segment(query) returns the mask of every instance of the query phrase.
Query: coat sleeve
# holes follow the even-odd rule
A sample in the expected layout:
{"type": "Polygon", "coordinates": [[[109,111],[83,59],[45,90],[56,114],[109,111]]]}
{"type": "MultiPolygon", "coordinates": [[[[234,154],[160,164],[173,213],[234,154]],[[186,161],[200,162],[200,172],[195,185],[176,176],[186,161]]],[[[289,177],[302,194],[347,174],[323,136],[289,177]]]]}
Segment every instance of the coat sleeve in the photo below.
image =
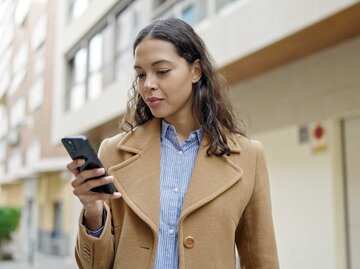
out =
{"type": "Polygon", "coordinates": [[[269,183],[267,170],[262,143],[256,142],[258,146],[256,161],[255,181],[251,197],[244,211],[237,228],[235,238],[237,247],[239,254],[241,268],[246,269],[279,269],[279,264],[275,236],[272,218],[272,214],[269,183]]]}
{"type": "Polygon", "coordinates": [[[112,233],[111,222],[111,213],[109,207],[105,202],[105,208],[107,215],[103,231],[100,237],[98,238],[88,235],[86,231],[86,227],[82,224],[83,216],[84,211],[82,211],[79,222],[79,230],[75,250],[75,255],[77,264],[80,269],[105,269],[112,268],[114,257],[114,237],[112,233]]]}
{"type": "MultiPolygon", "coordinates": [[[[101,236],[97,238],[87,234],[86,228],[83,224],[83,220],[84,210],[81,212],[79,222],[79,228],[75,250],[75,256],[77,264],[80,269],[105,269],[112,268],[113,263],[114,259],[114,237],[112,223],[112,216],[110,208],[108,204],[104,202],[104,207],[106,211],[106,218],[103,230],[101,236]]],[[[99,157],[104,165],[106,170],[108,170],[108,163],[106,159],[105,151],[107,140],[105,140],[101,145],[99,151],[99,157]]]]}

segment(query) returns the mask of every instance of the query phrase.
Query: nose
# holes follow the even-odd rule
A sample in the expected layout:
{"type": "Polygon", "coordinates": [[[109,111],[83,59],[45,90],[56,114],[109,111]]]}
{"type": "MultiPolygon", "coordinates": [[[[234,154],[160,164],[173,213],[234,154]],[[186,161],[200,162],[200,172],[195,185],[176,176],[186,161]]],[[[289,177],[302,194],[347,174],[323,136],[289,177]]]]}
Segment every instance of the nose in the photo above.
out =
{"type": "Polygon", "coordinates": [[[153,90],[157,88],[156,80],[155,76],[149,74],[149,75],[146,76],[146,79],[144,84],[144,88],[148,90],[153,90]]]}

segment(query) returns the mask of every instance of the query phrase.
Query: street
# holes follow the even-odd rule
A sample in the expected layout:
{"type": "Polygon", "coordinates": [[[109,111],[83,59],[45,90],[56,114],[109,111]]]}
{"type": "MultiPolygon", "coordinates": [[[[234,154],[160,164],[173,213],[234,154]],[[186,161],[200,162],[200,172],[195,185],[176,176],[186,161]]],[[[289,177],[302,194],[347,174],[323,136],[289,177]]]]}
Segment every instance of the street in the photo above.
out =
{"type": "Polygon", "coordinates": [[[25,261],[0,261],[0,269],[50,269],[48,268],[55,269],[76,269],[77,267],[75,261],[73,257],[64,257],[54,256],[42,255],[38,254],[36,256],[33,264],[30,264],[25,261]]]}

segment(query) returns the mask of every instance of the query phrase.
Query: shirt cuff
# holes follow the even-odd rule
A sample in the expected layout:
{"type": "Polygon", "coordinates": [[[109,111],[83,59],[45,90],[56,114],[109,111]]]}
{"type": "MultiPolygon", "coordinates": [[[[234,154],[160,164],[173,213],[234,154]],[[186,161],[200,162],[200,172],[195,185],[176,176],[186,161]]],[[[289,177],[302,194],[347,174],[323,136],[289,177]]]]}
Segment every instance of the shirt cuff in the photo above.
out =
{"type": "Polygon", "coordinates": [[[101,228],[95,231],[90,230],[86,228],[87,233],[92,236],[98,238],[100,237],[104,228],[104,226],[101,227],[101,228]]]}

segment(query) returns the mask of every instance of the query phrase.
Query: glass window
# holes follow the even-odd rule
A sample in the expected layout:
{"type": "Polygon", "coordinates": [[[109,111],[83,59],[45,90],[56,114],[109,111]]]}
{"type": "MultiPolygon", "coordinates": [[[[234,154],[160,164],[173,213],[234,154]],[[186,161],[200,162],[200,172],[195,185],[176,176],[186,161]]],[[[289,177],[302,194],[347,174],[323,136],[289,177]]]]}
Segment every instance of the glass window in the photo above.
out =
{"type": "Polygon", "coordinates": [[[42,16],[36,24],[33,31],[32,38],[32,49],[35,50],[40,47],[43,42],[44,42],[46,38],[47,28],[47,20],[46,16],[42,16]]]}
{"type": "Polygon", "coordinates": [[[37,163],[40,158],[41,152],[41,146],[40,142],[38,138],[32,138],[30,142],[28,148],[26,152],[26,165],[32,165],[36,163],[37,163]]]}
{"type": "Polygon", "coordinates": [[[101,94],[102,88],[102,78],[101,73],[103,61],[103,37],[102,33],[98,33],[90,40],[89,49],[89,70],[88,93],[88,98],[93,99],[97,97],[101,94]]]}
{"type": "Polygon", "coordinates": [[[45,56],[44,52],[45,52],[44,46],[41,46],[36,52],[35,56],[34,67],[33,76],[36,78],[43,76],[45,68],[45,56]]]}
{"type": "Polygon", "coordinates": [[[12,108],[11,111],[11,115],[10,122],[12,127],[16,127],[17,126],[24,120],[25,116],[25,102],[24,98],[22,98],[18,100],[12,108]]]}
{"type": "Polygon", "coordinates": [[[76,54],[74,60],[74,84],[81,83],[82,83],[85,81],[87,73],[87,49],[85,48],[81,48],[76,54]]]}
{"type": "Polygon", "coordinates": [[[188,23],[188,24],[192,25],[194,24],[196,19],[195,16],[195,9],[193,5],[190,5],[183,9],[181,16],[181,19],[188,23]]]}
{"type": "Polygon", "coordinates": [[[31,111],[33,111],[40,107],[41,107],[44,97],[44,81],[43,77],[39,77],[41,78],[36,79],[35,84],[34,82],[29,92],[28,105],[28,109],[31,111]]]}
{"type": "Polygon", "coordinates": [[[28,55],[29,53],[28,44],[26,43],[19,48],[17,53],[14,57],[13,62],[13,77],[11,85],[9,91],[9,95],[13,94],[18,88],[24,79],[26,75],[27,71],[28,55]]]}
{"type": "Polygon", "coordinates": [[[0,163],[0,181],[1,183],[1,179],[5,179],[5,177],[4,177],[6,172],[5,165],[5,163],[0,163]]]}
{"type": "Polygon", "coordinates": [[[86,88],[87,66],[87,48],[81,48],[75,55],[75,57],[69,62],[71,75],[70,76],[70,84],[68,98],[68,107],[66,108],[72,109],[76,109],[80,107],[84,104],[86,97],[86,88]]]}
{"type": "Polygon", "coordinates": [[[20,0],[22,1],[17,1],[17,4],[15,12],[15,21],[17,25],[19,25],[23,24],[29,12],[31,3],[31,0],[20,0]]]}
{"type": "Polygon", "coordinates": [[[116,78],[119,80],[123,73],[122,69],[127,68],[132,58],[132,44],[134,40],[139,26],[138,25],[139,22],[138,17],[136,10],[131,10],[131,9],[123,12],[117,16],[116,27],[116,78]]]}
{"type": "Polygon", "coordinates": [[[44,46],[41,46],[41,47],[37,49],[34,59],[33,78],[33,83],[31,89],[29,90],[28,103],[28,108],[31,112],[35,110],[41,106],[44,98],[44,75],[45,63],[44,50],[44,46]]]}
{"type": "Polygon", "coordinates": [[[236,1],[238,0],[216,0],[216,11],[218,11],[228,4],[232,2],[236,1]]]}
{"type": "Polygon", "coordinates": [[[80,17],[86,10],[88,7],[90,1],[88,0],[71,0],[70,3],[70,18],[72,19],[80,17]]]}
{"type": "Polygon", "coordinates": [[[8,62],[8,65],[3,65],[4,69],[3,67],[2,71],[0,67],[0,77],[1,75],[0,84],[0,100],[10,85],[11,81],[11,69],[7,67],[11,66],[10,65],[8,62]]]}
{"type": "Polygon", "coordinates": [[[8,130],[8,123],[7,114],[5,106],[1,106],[0,104],[0,139],[6,135],[8,130]]]}
{"type": "Polygon", "coordinates": [[[7,152],[7,140],[4,138],[0,140],[0,163],[4,162],[6,160],[7,152]]]}
{"type": "Polygon", "coordinates": [[[22,155],[21,151],[20,146],[15,146],[11,151],[10,156],[8,169],[10,172],[13,171],[17,171],[23,166],[22,163],[22,155]]]}
{"type": "Polygon", "coordinates": [[[181,19],[185,21],[191,25],[194,25],[204,19],[207,15],[207,7],[208,1],[204,0],[200,0],[196,1],[192,1],[189,5],[185,5],[181,8],[180,17],[181,19]]]}

